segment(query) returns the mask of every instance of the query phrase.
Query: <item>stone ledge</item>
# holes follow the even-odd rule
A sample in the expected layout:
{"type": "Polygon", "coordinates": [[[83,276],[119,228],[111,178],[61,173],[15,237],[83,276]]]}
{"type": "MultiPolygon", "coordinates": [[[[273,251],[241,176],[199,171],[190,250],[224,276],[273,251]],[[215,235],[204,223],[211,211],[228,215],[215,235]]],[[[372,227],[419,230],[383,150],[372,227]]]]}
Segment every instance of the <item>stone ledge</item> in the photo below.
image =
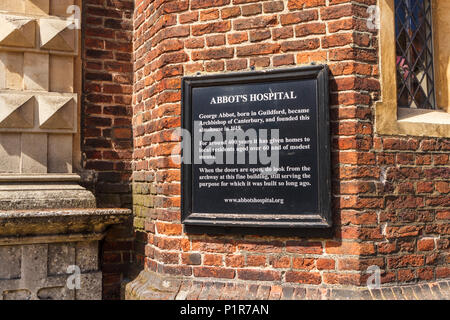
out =
{"type": "Polygon", "coordinates": [[[0,211],[0,245],[2,237],[6,241],[13,236],[17,242],[20,237],[49,235],[53,236],[57,235],[82,234],[90,233],[95,234],[103,233],[109,225],[122,223],[131,217],[131,211],[127,209],[66,209],[62,210],[26,210],[20,211],[16,210],[4,211],[0,211]]]}
{"type": "Polygon", "coordinates": [[[380,289],[372,290],[362,287],[348,287],[344,288],[285,285],[285,286],[256,283],[243,283],[218,280],[219,281],[195,279],[197,280],[162,275],[144,269],[136,279],[126,285],[125,292],[125,299],[130,300],[450,300],[450,278],[434,282],[413,284],[409,285],[385,286],[380,289]]]}
{"type": "MultiPolygon", "coordinates": [[[[45,182],[39,181],[31,182],[26,180],[19,182],[0,182],[0,210],[28,210],[51,209],[80,208],[96,208],[96,200],[93,194],[79,185],[75,182],[67,181],[56,182],[46,181],[45,182]]],[[[26,175],[25,179],[29,179],[31,177],[26,175]]],[[[6,180],[12,177],[6,176],[6,180]]]]}
{"type": "MultiPolygon", "coordinates": [[[[0,183],[11,182],[21,182],[19,183],[28,182],[60,182],[58,183],[65,182],[79,182],[81,179],[80,175],[76,174],[55,174],[49,173],[51,174],[0,174],[0,183]]],[[[0,184],[0,191],[2,187],[0,184]]]]}

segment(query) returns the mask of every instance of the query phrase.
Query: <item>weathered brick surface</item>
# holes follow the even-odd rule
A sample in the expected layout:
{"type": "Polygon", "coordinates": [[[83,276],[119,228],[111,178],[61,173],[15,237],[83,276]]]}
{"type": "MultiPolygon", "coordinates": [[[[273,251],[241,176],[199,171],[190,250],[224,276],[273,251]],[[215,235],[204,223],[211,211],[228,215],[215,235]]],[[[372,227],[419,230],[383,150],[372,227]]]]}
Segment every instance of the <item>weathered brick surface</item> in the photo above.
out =
{"type": "Polygon", "coordinates": [[[313,286],[301,286],[293,284],[273,285],[266,285],[259,283],[255,283],[218,280],[211,281],[183,280],[177,277],[165,276],[152,272],[142,272],[135,281],[129,287],[126,293],[126,299],[131,300],[147,299],[156,300],[270,300],[450,300],[450,281],[446,280],[434,281],[430,283],[405,285],[399,286],[395,285],[383,286],[377,289],[372,289],[357,287],[352,288],[313,286]],[[166,286],[161,284],[166,281],[166,286]]]}
{"type": "MultiPolygon", "coordinates": [[[[83,81],[82,122],[81,126],[83,167],[92,177],[85,183],[95,193],[99,207],[131,207],[131,164],[133,143],[131,126],[132,118],[133,66],[132,62],[133,0],[88,0],[83,2],[83,81]]],[[[120,285],[128,268],[132,261],[132,222],[112,229],[101,246],[101,257],[103,276],[103,295],[105,299],[116,299],[120,297],[120,285]]]]}
{"type": "MultiPolygon", "coordinates": [[[[133,206],[135,215],[134,226],[137,231],[137,260],[149,270],[164,274],[182,275],[189,278],[217,278],[238,281],[265,281],[269,289],[256,292],[267,298],[274,286],[293,284],[326,285],[333,287],[366,285],[368,266],[376,265],[382,268],[382,283],[403,284],[449,279],[449,225],[450,139],[380,136],[374,133],[375,102],[380,100],[378,33],[367,28],[367,6],[376,4],[375,0],[337,1],[311,0],[268,1],[218,0],[187,1],[137,0],[134,17],[134,61],[133,120],[134,149],[133,160],[133,206]],[[171,133],[180,126],[180,84],[183,75],[248,70],[253,66],[257,69],[297,66],[312,63],[327,63],[330,67],[333,194],[334,236],[329,239],[304,239],[292,237],[234,236],[215,236],[186,233],[180,223],[180,167],[169,155],[176,142],[171,133]]],[[[303,292],[299,289],[292,296],[324,296],[318,289],[303,292]]],[[[345,296],[346,292],[335,293],[345,296]]]]}

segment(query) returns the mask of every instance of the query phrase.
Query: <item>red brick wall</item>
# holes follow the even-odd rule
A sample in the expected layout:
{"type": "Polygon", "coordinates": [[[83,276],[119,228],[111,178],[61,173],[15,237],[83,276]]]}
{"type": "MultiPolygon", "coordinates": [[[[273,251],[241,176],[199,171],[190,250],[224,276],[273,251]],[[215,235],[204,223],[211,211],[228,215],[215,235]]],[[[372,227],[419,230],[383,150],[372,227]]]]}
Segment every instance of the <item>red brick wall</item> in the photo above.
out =
{"type": "Polygon", "coordinates": [[[449,220],[450,140],[444,139],[381,137],[374,133],[374,109],[380,93],[377,32],[367,29],[367,6],[376,4],[376,0],[296,0],[274,1],[244,0],[193,0],[187,1],[137,0],[134,19],[134,69],[133,122],[134,140],[133,183],[134,225],[137,232],[137,260],[150,270],[189,277],[265,281],[269,284],[284,283],[343,285],[363,285],[368,275],[363,272],[372,264],[382,267],[382,281],[396,283],[449,277],[449,220]],[[330,68],[331,106],[333,158],[333,212],[335,219],[334,235],[330,238],[316,238],[187,234],[180,223],[180,169],[169,157],[176,141],[171,141],[171,134],[180,124],[180,84],[183,75],[248,70],[252,66],[261,69],[299,66],[313,61],[327,63],[330,68]]]}
{"type": "MultiPolygon", "coordinates": [[[[131,207],[131,164],[133,143],[131,126],[132,114],[132,98],[133,66],[132,62],[133,0],[86,0],[83,6],[83,72],[82,137],[83,168],[92,172],[94,179],[84,182],[95,193],[99,207],[131,207]]],[[[131,224],[113,228],[102,243],[102,268],[104,276],[104,299],[115,299],[120,297],[120,285],[132,261],[132,228],[131,224]]]]}

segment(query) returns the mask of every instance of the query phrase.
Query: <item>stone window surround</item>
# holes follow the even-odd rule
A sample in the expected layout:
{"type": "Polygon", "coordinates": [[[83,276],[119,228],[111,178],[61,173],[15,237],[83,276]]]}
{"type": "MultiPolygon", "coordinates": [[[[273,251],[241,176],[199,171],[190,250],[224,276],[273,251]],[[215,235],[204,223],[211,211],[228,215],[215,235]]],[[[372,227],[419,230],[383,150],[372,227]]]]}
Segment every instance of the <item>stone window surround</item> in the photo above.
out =
{"type": "MultiPolygon", "coordinates": [[[[395,32],[395,15],[394,0],[379,0],[380,12],[380,51],[381,87],[382,101],[376,104],[376,133],[386,135],[402,135],[419,136],[442,137],[450,137],[450,106],[442,106],[443,98],[437,97],[438,104],[442,109],[446,108],[447,112],[443,110],[426,110],[403,108],[397,108],[397,94],[396,90],[397,86],[396,73],[391,70],[396,70],[395,51],[395,32]]],[[[446,78],[437,71],[436,78],[436,91],[443,90],[448,90],[446,81],[441,81],[446,78]]],[[[435,35],[435,54],[443,47],[440,44],[440,35],[435,35]]],[[[434,10],[433,15],[433,26],[436,31],[438,10],[434,10]]],[[[439,0],[433,0],[433,9],[437,9],[439,0]]],[[[444,12],[446,8],[440,8],[439,12],[444,12]]],[[[447,4],[439,3],[439,7],[447,4]]],[[[436,60],[435,66],[439,65],[436,60]]],[[[441,35],[446,33],[441,31],[441,35]]],[[[436,54],[434,59],[438,59],[436,54]]]]}

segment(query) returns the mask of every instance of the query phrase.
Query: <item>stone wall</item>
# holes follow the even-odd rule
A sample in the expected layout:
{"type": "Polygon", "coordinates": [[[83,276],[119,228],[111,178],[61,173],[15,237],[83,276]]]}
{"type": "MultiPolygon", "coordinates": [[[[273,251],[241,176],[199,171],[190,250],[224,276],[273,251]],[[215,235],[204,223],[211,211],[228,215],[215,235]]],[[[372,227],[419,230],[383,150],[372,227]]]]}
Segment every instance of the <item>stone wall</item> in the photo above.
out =
{"type": "Polygon", "coordinates": [[[99,241],[104,238],[105,232],[110,225],[121,224],[129,219],[130,211],[125,209],[77,209],[55,210],[35,210],[22,211],[13,210],[0,212],[0,300],[102,300],[102,273],[100,265],[100,258],[99,241]]]}
{"type": "Polygon", "coordinates": [[[450,139],[380,136],[374,132],[375,102],[380,100],[378,32],[367,28],[367,6],[377,4],[376,0],[287,0],[283,1],[225,0],[157,1],[139,0],[135,2],[134,29],[134,59],[135,77],[133,103],[134,154],[133,193],[134,225],[137,232],[137,261],[149,271],[167,277],[178,276],[199,281],[222,281],[233,284],[265,283],[269,287],[306,285],[316,287],[364,286],[368,277],[367,268],[372,265],[380,266],[383,284],[405,284],[449,278],[450,139]],[[306,65],[312,62],[328,64],[330,69],[332,146],[333,202],[334,227],[332,236],[324,238],[284,237],[249,235],[216,235],[187,233],[180,222],[180,169],[171,157],[172,148],[178,143],[171,138],[174,130],[180,126],[181,77],[185,75],[247,71],[253,66],[258,70],[306,65]]]}
{"type": "Polygon", "coordinates": [[[79,1],[47,1],[2,1],[0,5],[0,19],[2,27],[0,35],[0,130],[0,156],[2,160],[0,164],[0,174],[69,174],[73,172],[73,166],[77,166],[79,157],[79,146],[73,143],[75,136],[79,131],[78,117],[79,101],[77,94],[80,90],[79,31],[68,17],[66,10],[70,4],[77,4],[79,1]]]}
{"type": "Polygon", "coordinates": [[[9,261],[7,265],[1,264],[0,278],[1,300],[100,300],[102,296],[102,276],[98,264],[98,241],[84,242],[37,244],[0,246],[0,257],[2,261],[9,261]],[[68,268],[74,265],[81,266],[80,290],[71,290],[67,285],[69,279],[68,268]]]}

